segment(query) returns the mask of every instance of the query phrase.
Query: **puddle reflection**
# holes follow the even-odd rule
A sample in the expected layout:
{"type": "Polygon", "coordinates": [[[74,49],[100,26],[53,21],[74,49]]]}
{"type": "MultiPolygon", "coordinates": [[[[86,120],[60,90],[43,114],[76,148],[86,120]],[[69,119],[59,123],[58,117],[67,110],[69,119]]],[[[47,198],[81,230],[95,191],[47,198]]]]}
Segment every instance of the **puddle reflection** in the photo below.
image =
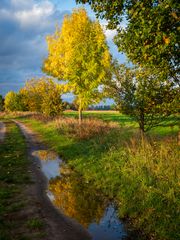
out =
{"type": "Polygon", "coordinates": [[[118,218],[117,213],[113,204],[109,204],[108,200],[103,197],[100,193],[94,190],[93,186],[87,183],[83,182],[81,177],[76,173],[72,171],[69,167],[60,160],[56,154],[44,150],[34,152],[33,155],[39,158],[41,162],[42,171],[49,180],[49,186],[47,192],[48,197],[49,197],[53,204],[68,216],[75,219],[85,227],[86,227],[92,236],[94,240],[119,240],[126,239],[127,235],[121,222],[118,218]]]}
{"type": "Polygon", "coordinates": [[[85,184],[82,183],[80,177],[75,174],[71,173],[70,175],[65,175],[61,178],[51,179],[49,186],[49,190],[53,193],[54,197],[54,204],[59,208],[67,215],[73,218],[78,219],[76,220],[87,228],[91,222],[99,223],[102,216],[105,208],[107,204],[105,200],[104,200],[94,192],[93,188],[85,184]]]}
{"type": "Polygon", "coordinates": [[[92,235],[93,236],[93,240],[122,240],[127,238],[127,233],[126,233],[123,225],[119,219],[118,218],[117,213],[113,204],[110,204],[106,209],[104,212],[104,214],[99,223],[100,224],[95,223],[95,222],[90,224],[88,228],[89,231],[92,235]]]}
{"type": "Polygon", "coordinates": [[[40,151],[35,151],[31,154],[34,156],[38,158],[40,158],[39,159],[41,163],[41,167],[42,171],[48,179],[49,180],[58,176],[60,176],[60,171],[59,173],[60,164],[63,162],[59,158],[54,152],[45,150],[38,150],[40,151]]]}

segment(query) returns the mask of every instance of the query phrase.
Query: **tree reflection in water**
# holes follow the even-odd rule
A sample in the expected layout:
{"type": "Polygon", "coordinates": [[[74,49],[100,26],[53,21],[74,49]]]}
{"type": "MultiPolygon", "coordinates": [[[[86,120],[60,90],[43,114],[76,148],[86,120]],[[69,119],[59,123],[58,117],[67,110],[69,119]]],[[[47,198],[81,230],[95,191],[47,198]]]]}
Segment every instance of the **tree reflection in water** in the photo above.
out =
{"type": "Polygon", "coordinates": [[[107,205],[107,200],[104,199],[98,192],[94,190],[93,186],[90,186],[86,183],[82,182],[82,180],[77,173],[73,172],[65,165],[61,165],[61,170],[60,172],[62,177],[59,177],[51,180],[49,184],[49,190],[53,193],[54,197],[54,201],[53,202],[59,209],[72,218],[75,218],[76,220],[87,228],[90,223],[94,222],[99,223],[102,216],[107,205]]]}
{"type": "Polygon", "coordinates": [[[38,157],[40,159],[38,160],[45,161],[53,161],[58,159],[58,157],[56,153],[52,151],[44,150],[37,150],[39,151],[35,151],[34,150],[33,155],[38,157]]]}
{"type": "Polygon", "coordinates": [[[32,155],[40,159],[41,165],[41,170],[49,180],[49,184],[47,194],[50,199],[54,205],[60,209],[66,215],[77,220],[81,224],[88,229],[94,240],[119,240],[126,239],[127,235],[128,234],[124,231],[124,227],[122,223],[118,218],[117,213],[113,204],[110,204],[108,200],[103,197],[100,193],[95,190],[93,185],[84,181],[82,177],[71,169],[54,153],[50,151],[44,150],[40,150],[32,153],[32,155]]]}

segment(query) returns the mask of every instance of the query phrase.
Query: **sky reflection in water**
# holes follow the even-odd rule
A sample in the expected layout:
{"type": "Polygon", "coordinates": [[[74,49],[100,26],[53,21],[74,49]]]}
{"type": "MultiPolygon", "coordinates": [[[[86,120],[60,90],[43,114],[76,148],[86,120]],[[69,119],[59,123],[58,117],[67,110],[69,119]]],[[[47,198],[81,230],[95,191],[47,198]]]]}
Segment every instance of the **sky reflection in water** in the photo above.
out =
{"type": "Polygon", "coordinates": [[[39,159],[41,163],[41,169],[44,174],[48,179],[49,180],[58,176],[60,176],[60,170],[59,172],[60,165],[62,162],[62,160],[58,158],[58,157],[54,152],[45,150],[41,150],[37,151],[34,151],[32,155],[38,158],[40,158],[39,159]]]}

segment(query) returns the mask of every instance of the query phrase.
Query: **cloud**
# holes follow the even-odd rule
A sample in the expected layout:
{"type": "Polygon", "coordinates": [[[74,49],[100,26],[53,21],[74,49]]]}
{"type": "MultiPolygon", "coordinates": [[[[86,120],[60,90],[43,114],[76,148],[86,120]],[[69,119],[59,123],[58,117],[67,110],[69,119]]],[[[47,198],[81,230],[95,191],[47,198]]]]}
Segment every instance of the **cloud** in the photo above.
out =
{"type": "Polygon", "coordinates": [[[6,94],[7,91],[14,90],[18,90],[28,78],[33,76],[42,75],[41,70],[42,62],[47,54],[47,48],[45,39],[46,35],[51,34],[54,32],[56,24],[61,24],[64,15],[68,11],[61,11],[57,10],[52,2],[48,0],[1,0],[0,9],[0,42],[1,40],[0,49],[0,94],[6,94]]]}
{"type": "MultiPolygon", "coordinates": [[[[107,41],[112,41],[115,36],[116,36],[117,32],[117,30],[111,30],[107,28],[108,23],[109,22],[105,20],[101,20],[100,23],[104,31],[104,33],[107,39],[107,41]]],[[[121,29],[125,29],[127,26],[127,22],[124,18],[120,25],[121,29]]]]}
{"type": "MultiPolygon", "coordinates": [[[[51,25],[49,21],[47,20],[51,20],[49,18],[54,15],[55,11],[54,5],[51,2],[47,1],[43,1],[43,2],[32,4],[32,7],[30,8],[25,9],[21,9],[15,12],[14,16],[17,20],[22,28],[26,28],[24,29],[31,27],[29,28],[35,27],[37,23],[41,23],[39,25],[40,29],[44,29],[50,25],[51,25]]],[[[23,0],[19,0],[21,1],[23,0]]]]}
{"type": "MultiPolygon", "coordinates": [[[[41,68],[43,60],[47,55],[47,47],[45,39],[46,36],[54,32],[56,24],[60,25],[65,14],[71,13],[72,8],[76,6],[74,0],[21,0],[0,0],[0,94],[5,95],[8,91],[13,90],[18,91],[24,84],[26,80],[34,76],[42,76],[41,68]]],[[[107,21],[101,21],[107,40],[111,50],[115,57],[122,59],[122,55],[117,52],[117,49],[113,43],[113,38],[117,31],[106,30],[107,21]]],[[[88,13],[94,20],[95,16],[92,11],[88,10],[88,13]]],[[[90,9],[87,6],[86,9],[90,9]]]]}
{"type": "Polygon", "coordinates": [[[105,32],[106,37],[108,41],[113,40],[113,39],[117,33],[117,31],[116,30],[112,30],[106,29],[105,32]]]}
{"type": "Polygon", "coordinates": [[[32,0],[27,0],[29,1],[25,0],[11,0],[10,3],[11,1],[11,6],[15,9],[19,9],[17,10],[22,9],[31,8],[31,7],[34,3],[34,1],[32,0]]]}

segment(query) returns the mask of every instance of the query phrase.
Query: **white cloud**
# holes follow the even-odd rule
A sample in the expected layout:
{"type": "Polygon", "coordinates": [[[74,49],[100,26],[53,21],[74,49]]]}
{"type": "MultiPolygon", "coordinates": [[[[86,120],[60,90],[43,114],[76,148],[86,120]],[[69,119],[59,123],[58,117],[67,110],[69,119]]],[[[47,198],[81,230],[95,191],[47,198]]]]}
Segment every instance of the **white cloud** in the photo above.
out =
{"type": "Polygon", "coordinates": [[[12,13],[6,9],[0,9],[0,20],[3,19],[3,20],[6,19],[12,18],[12,13]]]}
{"type": "MultiPolygon", "coordinates": [[[[0,0],[0,94],[4,94],[10,90],[18,90],[29,77],[42,75],[41,68],[43,60],[47,54],[47,47],[45,37],[54,32],[56,24],[60,25],[63,19],[64,14],[69,14],[73,3],[69,4],[72,1],[75,6],[75,0],[58,0],[59,8],[52,3],[56,1],[48,0],[0,0]],[[63,11],[59,9],[64,9],[63,11]]],[[[110,48],[114,51],[112,39],[115,34],[115,31],[108,30],[105,28],[108,23],[101,21],[104,29],[104,33],[106,34],[110,48]]]]}
{"type": "MultiPolygon", "coordinates": [[[[100,21],[101,26],[103,29],[105,36],[106,34],[107,41],[112,41],[116,34],[117,34],[117,30],[111,30],[107,28],[108,22],[105,20],[101,20],[103,21],[100,21]]],[[[121,23],[120,26],[122,29],[125,29],[127,25],[125,18],[121,23]]]]}
{"type": "Polygon", "coordinates": [[[54,6],[51,2],[47,1],[42,1],[44,2],[37,3],[33,3],[30,9],[20,10],[16,12],[15,13],[15,18],[18,20],[22,27],[29,27],[33,26],[37,24],[41,27],[42,23],[44,26],[44,21],[46,21],[48,17],[52,16],[53,15],[55,11],[54,6]]]}
{"type": "Polygon", "coordinates": [[[47,55],[47,49],[45,37],[49,34],[53,33],[55,29],[56,23],[61,24],[65,12],[58,11],[50,0],[0,0],[0,73],[0,94],[4,94],[10,90],[18,90],[29,77],[42,75],[41,68],[44,57],[47,55]],[[4,83],[7,83],[6,87],[4,83]]]}
{"type": "Polygon", "coordinates": [[[21,8],[23,9],[31,7],[34,1],[32,0],[11,0],[11,6],[14,8],[22,9],[21,8]]]}
{"type": "Polygon", "coordinates": [[[117,32],[116,30],[112,30],[106,29],[105,32],[106,37],[108,41],[109,41],[113,40],[114,36],[118,33],[117,32]]]}
{"type": "Polygon", "coordinates": [[[114,30],[107,29],[107,26],[108,22],[104,20],[102,21],[100,21],[101,26],[107,39],[107,41],[112,41],[114,37],[117,33],[117,32],[118,31],[114,30]]]}

